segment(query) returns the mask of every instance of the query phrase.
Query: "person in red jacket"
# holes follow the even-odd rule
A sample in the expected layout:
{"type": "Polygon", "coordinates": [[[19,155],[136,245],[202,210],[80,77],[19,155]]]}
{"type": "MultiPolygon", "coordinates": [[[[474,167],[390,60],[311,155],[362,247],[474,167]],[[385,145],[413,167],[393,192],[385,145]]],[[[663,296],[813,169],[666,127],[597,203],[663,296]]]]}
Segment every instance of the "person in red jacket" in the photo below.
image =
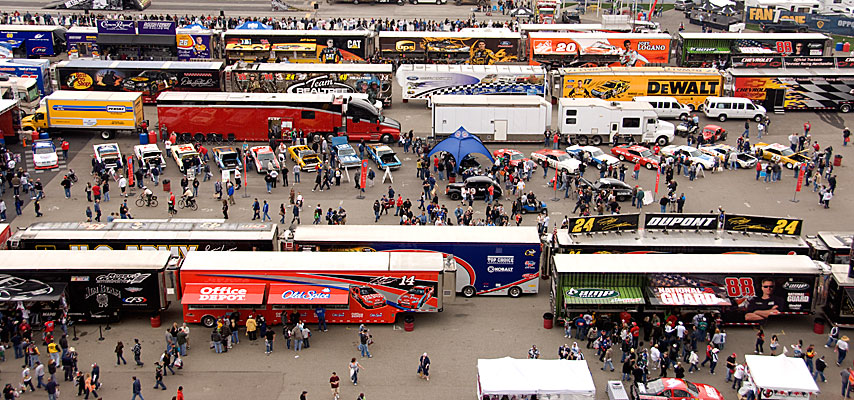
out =
{"type": "Polygon", "coordinates": [[[640,165],[640,161],[638,160],[635,164],[633,170],[633,178],[636,180],[640,179],[639,178],[640,165]]]}
{"type": "Polygon", "coordinates": [[[63,139],[61,139],[61,148],[63,156],[63,159],[67,161],[68,159],[68,153],[70,146],[69,142],[63,139]]]}

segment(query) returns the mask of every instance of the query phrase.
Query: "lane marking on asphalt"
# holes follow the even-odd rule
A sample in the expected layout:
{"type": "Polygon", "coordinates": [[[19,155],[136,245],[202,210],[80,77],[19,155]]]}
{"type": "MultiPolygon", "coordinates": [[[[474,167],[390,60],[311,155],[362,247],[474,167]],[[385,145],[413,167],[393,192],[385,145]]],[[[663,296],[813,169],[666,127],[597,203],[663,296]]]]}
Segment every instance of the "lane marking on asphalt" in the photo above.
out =
{"type": "Polygon", "coordinates": [[[749,203],[745,202],[743,203],[746,207],[751,208],[751,205],[749,203]]]}

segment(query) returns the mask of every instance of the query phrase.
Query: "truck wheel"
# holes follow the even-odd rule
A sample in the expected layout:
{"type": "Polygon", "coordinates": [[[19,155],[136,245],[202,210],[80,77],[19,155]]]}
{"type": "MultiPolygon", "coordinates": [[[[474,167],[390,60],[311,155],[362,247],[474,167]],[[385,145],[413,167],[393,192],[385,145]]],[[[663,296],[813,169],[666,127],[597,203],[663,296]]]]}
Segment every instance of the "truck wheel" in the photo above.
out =
{"type": "Polygon", "coordinates": [[[474,287],[471,286],[467,286],[462,289],[462,293],[464,297],[469,298],[473,297],[476,293],[476,291],[474,287]]]}
{"type": "Polygon", "coordinates": [[[602,138],[599,136],[593,136],[590,141],[593,146],[597,146],[601,145],[602,141],[602,138]]]}
{"type": "Polygon", "coordinates": [[[385,143],[386,144],[390,144],[393,142],[393,138],[392,135],[388,134],[383,134],[381,137],[381,142],[385,143]]]}
{"type": "Polygon", "coordinates": [[[461,194],[456,192],[453,192],[449,194],[449,198],[452,200],[460,200],[461,198],[461,194]]]}
{"type": "Polygon", "coordinates": [[[841,113],[846,113],[850,112],[852,108],[850,104],[842,104],[839,109],[841,113]]]}
{"type": "Polygon", "coordinates": [[[660,146],[665,146],[668,144],[668,140],[666,136],[661,136],[656,139],[656,143],[660,146]]]}
{"type": "Polygon", "coordinates": [[[201,321],[202,325],[208,328],[213,328],[216,324],[216,318],[210,315],[206,315],[202,317],[201,321]]]}
{"type": "Polygon", "coordinates": [[[583,136],[579,136],[576,140],[578,144],[582,146],[586,146],[588,144],[588,140],[587,137],[583,136]]]}
{"type": "Polygon", "coordinates": [[[520,289],[518,286],[514,286],[508,289],[508,295],[512,298],[517,298],[521,296],[522,292],[521,287],[520,289]]]}
{"type": "Polygon", "coordinates": [[[101,131],[100,135],[103,140],[109,140],[113,138],[113,132],[109,131],[101,131]]]}

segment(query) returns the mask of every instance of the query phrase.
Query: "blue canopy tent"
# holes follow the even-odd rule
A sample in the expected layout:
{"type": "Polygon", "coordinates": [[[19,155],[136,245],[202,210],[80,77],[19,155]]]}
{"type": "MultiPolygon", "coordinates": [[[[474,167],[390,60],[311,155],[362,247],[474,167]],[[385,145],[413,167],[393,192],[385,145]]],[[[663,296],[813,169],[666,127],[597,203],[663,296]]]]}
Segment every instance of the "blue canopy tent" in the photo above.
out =
{"type": "Polygon", "coordinates": [[[199,23],[196,22],[182,27],[182,29],[201,30],[207,30],[209,29],[199,23]]]}
{"type": "Polygon", "coordinates": [[[264,24],[260,22],[254,21],[247,21],[235,27],[234,29],[247,30],[271,30],[272,26],[264,24]]]}
{"type": "Polygon", "coordinates": [[[459,165],[463,158],[470,154],[484,154],[490,161],[494,163],[493,157],[478,137],[468,132],[462,127],[461,127],[447,138],[435,145],[428,155],[428,159],[438,152],[448,152],[453,156],[455,161],[454,172],[459,172],[459,165]]]}

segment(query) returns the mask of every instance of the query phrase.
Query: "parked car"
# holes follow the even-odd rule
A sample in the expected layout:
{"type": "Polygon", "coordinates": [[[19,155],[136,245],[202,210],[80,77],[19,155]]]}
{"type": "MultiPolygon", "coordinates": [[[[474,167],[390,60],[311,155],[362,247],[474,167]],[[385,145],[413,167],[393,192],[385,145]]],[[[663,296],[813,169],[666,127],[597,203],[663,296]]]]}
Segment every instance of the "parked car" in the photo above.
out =
{"type": "Polygon", "coordinates": [[[808,26],[789,19],[781,19],[776,22],[761,22],[760,27],[761,31],[767,33],[773,33],[777,32],[781,33],[785,33],[789,32],[794,33],[803,33],[808,32],[808,26]]]}
{"type": "Polygon", "coordinates": [[[709,124],[704,127],[702,133],[703,138],[706,143],[713,143],[720,140],[725,140],[727,135],[727,131],[723,128],[717,125],[709,124]]]}
{"type": "Polygon", "coordinates": [[[159,167],[165,169],[166,165],[165,158],[161,150],[158,145],[151,143],[153,144],[138,145],[134,146],[134,154],[137,160],[152,167],[161,166],[159,167]]]}
{"type": "Polygon", "coordinates": [[[632,195],[632,190],[631,186],[620,180],[612,178],[601,178],[595,181],[590,181],[584,178],[580,178],[579,182],[579,186],[592,188],[594,191],[598,191],[602,190],[607,191],[613,191],[617,201],[625,201],[630,199],[632,195]]]}
{"type": "Polygon", "coordinates": [[[218,147],[214,147],[212,150],[214,160],[221,171],[222,170],[238,170],[242,168],[242,163],[240,155],[234,147],[228,146],[222,146],[218,147]]]}
{"type": "Polygon", "coordinates": [[[332,138],[331,145],[333,150],[337,156],[341,166],[346,168],[353,167],[359,167],[362,161],[353,147],[348,142],[346,136],[338,136],[332,138]]]}
{"type": "Polygon", "coordinates": [[[757,158],[750,154],[742,152],[737,152],[734,147],[724,144],[715,144],[702,146],[698,149],[704,153],[711,156],[716,157],[724,164],[728,155],[734,153],[736,158],[734,158],[739,168],[753,168],[758,161],[757,158]]]}
{"type": "Polygon", "coordinates": [[[171,148],[172,157],[181,172],[185,173],[187,168],[195,166],[200,162],[200,157],[194,146],[191,144],[183,144],[179,145],[172,145],[171,148]]]}
{"type": "Polygon", "coordinates": [[[316,152],[309,147],[304,145],[295,145],[288,147],[288,152],[289,156],[303,171],[314,171],[321,162],[316,152]]]}
{"type": "Polygon", "coordinates": [[[107,169],[112,168],[117,168],[122,165],[123,165],[121,152],[117,143],[104,143],[93,145],[96,160],[102,163],[107,169]]]}
{"type": "Polygon", "coordinates": [[[609,166],[618,164],[619,160],[615,157],[605,153],[597,147],[593,146],[585,146],[573,145],[566,148],[567,153],[573,156],[579,160],[583,160],[585,152],[587,154],[588,164],[595,167],[600,170],[605,169],[609,166]]]}
{"type": "Polygon", "coordinates": [[[619,160],[634,163],[640,162],[641,165],[650,170],[657,169],[660,161],[660,157],[656,155],[649,149],[643,146],[637,145],[620,145],[611,149],[611,153],[618,157],[619,160]]]}
{"type": "Polygon", "coordinates": [[[275,154],[270,146],[253,146],[249,150],[255,165],[256,172],[260,174],[265,173],[270,171],[270,164],[274,170],[280,170],[281,167],[275,154]]]}
{"type": "Polygon", "coordinates": [[[662,156],[674,158],[678,157],[680,154],[685,153],[690,161],[697,164],[705,170],[710,171],[714,168],[714,158],[701,152],[697,149],[693,147],[684,145],[669,145],[660,150],[662,156]]]}
{"type": "Polygon", "coordinates": [[[531,158],[539,163],[543,160],[547,160],[549,167],[562,171],[566,171],[571,174],[577,173],[581,162],[577,160],[569,155],[565,150],[542,149],[531,153],[531,158]]]}
{"type": "Polygon", "coordinates": [[[373,160],[380,169],[384,170],[388,168],[393,170],[399,168],[402,164],[401,162],[392,148],[386,145],[367,145],[368,156],[373,160]]]}
{"type": "Polygon", "coordinates": [[[724,400],[722,394],[715,388],[709,385],[689,382],[682,379],[672,378],[661,378],[649,381],[648,380],[647,384],[639,383],[632,387],[633,398],[648,400],[724,400]]]}
{"type": "Polygon", "coordinates": [[[769,144],[760,142],[754,145],[754,152],[760,158],[777,162],[781,162],[786,168],[790,169],[802,163],[809,162],[810,158],[806,155],[806,151],[802,152],[793,152],[790,147],[777,143],[769,144]]]}
{"type": "Polygon", "coordinates": [[[473,188],[475,189],[474,199],[484,199],[488,194],[487,190],[491,184],[493,187],[493,197],[498,198],[501,196],[502,192],[500,184],[496,181],[486,176],[479,175],[467,178],[464,182],[449,183],[446,187],[445,194],[452,200],[459,200],[463,197],[461,193],[463,189],[469,190],[473,188]]]}
{"type": "Polygon", "coordinates": [[[522,163],[527,162],[530,158],[525,157],[523,153],[517,150],[513,149],[506,148],[502,148],[494,151],[493,154],[494,158],[498,158],[500,157],[507,158],[510,166],[515,167],[522,163]]]}
{"type": "Polygon", "coordinates": [[[35,169],[49,169],[58,168],[59,164],[58,156],[56,152],[56,148],[52,140],[48,139],[34,141],[32,145],[32,153],[35,169]]]}

